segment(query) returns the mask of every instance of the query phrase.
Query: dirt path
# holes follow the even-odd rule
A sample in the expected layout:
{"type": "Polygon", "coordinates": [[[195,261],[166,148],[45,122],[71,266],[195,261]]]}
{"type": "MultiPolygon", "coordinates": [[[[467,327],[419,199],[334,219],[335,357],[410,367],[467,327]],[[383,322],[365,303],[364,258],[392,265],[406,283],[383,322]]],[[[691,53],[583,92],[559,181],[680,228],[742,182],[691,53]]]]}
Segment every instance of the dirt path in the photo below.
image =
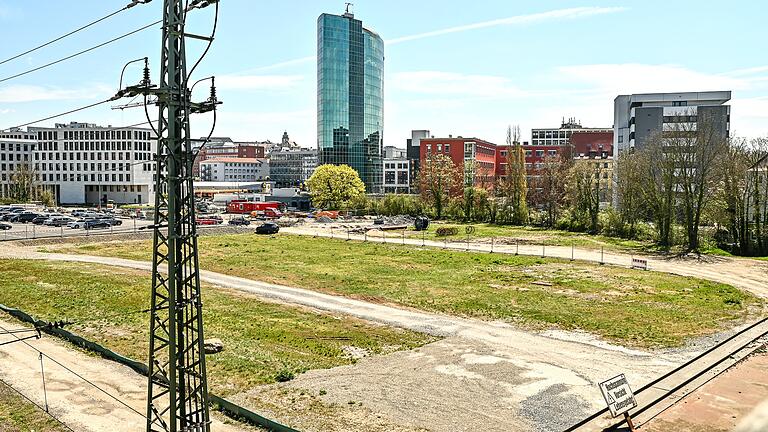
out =
{"type": "MultiPolygon", "coordinates": [[[[38,404],[44,406],[45,398],[38,350],[50,357],[43,357],[47,400],[50,412],[75,431],[104,432],[133,432],[146,429],[146,421],[143,413],[146,409],[146,396],[147,380],[127,367],[79,352],[50,337],[45,336],[38,340],[30,340],[28,345],[22,342],[0,346],[0,378],[38,404]],[[87,379],[111,395],[116,396],[124,405],[81,378],[87,379]],[[51,358],[56,360],[74,373],[54,362],[51,358]]],[[[224,424],[218,419],[213,420],[212,429],[217,432],[232,432],[243,430],[224,424]]],[[[0,321],[0,329],[20,329],[20,325],[14,322],[0,321]]],[[[0,344],[15,339],[12,335],[1,335],[0,344]]]]}

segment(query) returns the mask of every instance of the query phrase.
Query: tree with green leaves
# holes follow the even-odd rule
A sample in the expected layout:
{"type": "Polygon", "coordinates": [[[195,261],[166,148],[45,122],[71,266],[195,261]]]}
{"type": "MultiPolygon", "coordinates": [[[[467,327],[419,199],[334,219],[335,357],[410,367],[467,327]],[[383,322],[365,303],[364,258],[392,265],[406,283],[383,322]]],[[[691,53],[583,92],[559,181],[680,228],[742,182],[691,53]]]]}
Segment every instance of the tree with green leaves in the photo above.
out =
{"type": "Polygon", "coordinates": [[[331,210],[338,210],[345,209],[349,207],[350,202],[359,200],[361,196],[365,196],[365,186],[358,174],[353,168],[347,165],[336,165],[326,164],[318,167],[307,182],[313,202],[316,207],[331,210]]]}
{"type": "Polygon", "coordinates": [[[422,199],[434,208],[436,219],[442,218],[444,211],[448,204],[452,191],[461,187],[463,179],[463,170],[457,167],[453,162],[451,158],[443,154],[430,154],[421,166],[418,178],[419,182],[422,199]]]}

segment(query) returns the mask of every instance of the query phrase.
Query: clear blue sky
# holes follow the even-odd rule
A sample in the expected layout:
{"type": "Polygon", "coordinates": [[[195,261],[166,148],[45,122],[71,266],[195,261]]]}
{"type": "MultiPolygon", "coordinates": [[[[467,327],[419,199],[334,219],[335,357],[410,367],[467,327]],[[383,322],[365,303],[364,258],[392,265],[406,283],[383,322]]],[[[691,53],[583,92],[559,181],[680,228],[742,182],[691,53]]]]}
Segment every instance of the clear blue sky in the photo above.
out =
{"type": "MultiPolygon", "coordinates": [[[[575,117],[588,127],[611,127],[613,100],[617,94],[662,91],[733,90],[732,131],[743,136],[768,136],[768,58],[763,54],[768,35],[768,9],[763,1],[646,0],[642,1],[555,1],[357,0],[354,7],[355,16],[386,39],[385,114],[385,144],[403,147],[411,129],[430,129],[435,136],[462,135],[503,142],[507,124],[520,124],[525,140],[533,127],[557,127],[562,117],[575,117]]],[[[316,112],[316,19],[320,13],[343,13],[344,2],[324,0],[223,0],[216,42],[196,77],[217,74],[222,105],[216,135],[245,140],[279,139],[284,129],[303,146],[316,146],[316,112]]],[[[121,68],[126,61],[148,55],[157,77],[160,36],[158,27],[39,72],[0,84],[0,129],[103,99],[116,92],[121,68]]],[[[126,4],[129,0],[0,0],[0,58],[5,58],[64,33],[126,4]]],[[[159,19],[162,0],[153,0],[75,36],[0,67],[0,79],[104,41],[159,19]]],[[[91,122],[116,125],[138,123],[144,116],[140,110],[113,111],[104,106],[55,120],[91,122]]],[[[186,28],[201,35],[209,32],[212,8],[194,12],[186,28]]],[[[192,135],[203,135],[210,122],[204,115],[196,117],[192,135]]],[[[194,60],[203,42],[190,41],[189,56],[194,60]]],[[[140,70],[128,69],[128,81],[138,81],[140,70]]],[[[196,93],[201,100],[207,96],[204,91],[196,93]]]]}

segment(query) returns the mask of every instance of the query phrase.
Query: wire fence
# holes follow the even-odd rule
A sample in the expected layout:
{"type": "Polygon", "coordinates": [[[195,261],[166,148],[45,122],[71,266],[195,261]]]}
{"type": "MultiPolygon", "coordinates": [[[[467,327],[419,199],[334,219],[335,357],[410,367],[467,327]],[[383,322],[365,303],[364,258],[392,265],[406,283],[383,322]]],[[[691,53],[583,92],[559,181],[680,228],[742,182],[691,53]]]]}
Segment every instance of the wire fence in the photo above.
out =
{"type": "Polygon", "coordinates": [[[583,261],[629,267],[635,269],[650,270],[649,263],[647,258],[610,249],[606,251],[605,246],[594,248],[587,248],[574,242],[555,244],[536,243],[526,239],[517,239],[475,236],[471,234],[438,237],[431,232],[402,229],[385,229],[365,227],[350,228],[346,227],[332,227],[314,228],[306,227],[300,229],[297,233],[318,237],[387,244],[438,248],[453,251],[495,253],[515,255],[533,256],[574,261],[583,261]]]}

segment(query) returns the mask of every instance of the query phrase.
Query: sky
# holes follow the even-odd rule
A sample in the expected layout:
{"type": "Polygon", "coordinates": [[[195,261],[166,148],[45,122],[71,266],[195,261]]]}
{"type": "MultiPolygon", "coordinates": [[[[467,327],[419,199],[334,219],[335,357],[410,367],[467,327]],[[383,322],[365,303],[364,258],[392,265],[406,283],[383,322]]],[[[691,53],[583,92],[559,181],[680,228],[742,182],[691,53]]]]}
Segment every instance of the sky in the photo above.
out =
{"type": "MultiPolygon", "coordinates": [[[[404,147],[412,129],[429,129],[434,136],[460,135],[504,143],[507,125],[520,125],[524,141],[529,139],[531,128],[558,127],[563,118],[575,117],[586,127],[612,127],[614,98],[621,93],[733,90],[731,134],[749,137],[768,136],[768,57],[762,55],[768,36],[768,11],[763,0],[716,1],[712,0],[575,1],[459,0],[356,0],[352,9],[356,17],[385,40],[385,89],[384,144],[404,147]]],[[[214,135],[241,140],[280,140],[284,130],[303,147],[316,147],[316,21],[321,13],[343,14],[345,2],[325,0],[222,0],[215,43],[191,79],[215,75],[220,105],[214,135]]],[[[143,5],[138,5],[84,31],[42,49],[0,65],[0,130],[107,99],[117,91],[124,64],[148,55],[153,79],[157,83],[161,36],[159,25],[59,64],[11,80],[4,79],[122,35],[161,18],[162,0],[143,5]]],[[[0,62],[123,7],[130,0],[0,0],[0,62]]],[[[143,109],[112,110],[108,104],[38,124],[44,126],[73,121],[119,126],[146,121],[143,109]]],[[[213,7],[190,13],[186,31],[202,35],[211,34],[213,7]]],[[[206,136],[211,126],[211,114],[193,116],[192,136],[206,136]]],[[[206,43],[191,39],[186,45],[190,65],[196,61],[206,43]]],[[[123,80],[131,85],[141,80],[140,66],[128,66],[123,80]]],[[[195,100],[208,98],[204,83],[195,88],[195,100]]]]}

